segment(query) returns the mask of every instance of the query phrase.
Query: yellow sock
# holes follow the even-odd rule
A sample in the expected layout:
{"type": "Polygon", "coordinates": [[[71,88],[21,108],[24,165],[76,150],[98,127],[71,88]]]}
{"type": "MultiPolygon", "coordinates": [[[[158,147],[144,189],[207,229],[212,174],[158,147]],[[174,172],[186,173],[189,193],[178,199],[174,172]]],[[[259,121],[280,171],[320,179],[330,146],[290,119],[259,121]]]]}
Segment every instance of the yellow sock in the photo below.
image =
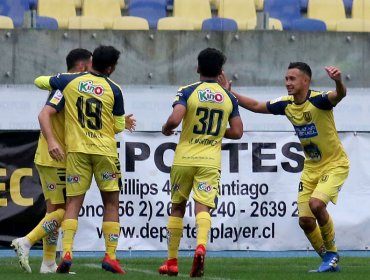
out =
{"type": "Polygon", "coordinates": [[[118,243],[119,234],[120,230],[120,224],[117,222],[110,222],[106,221],[108,222],[103,222],[102,227],[105,240],[106,252],[111,259],[114,260],[116,259],[116,251],[118,243]]]}
{"type": "Polygon", "coordinates": [[[310,242],[314,249],[319,255],[319,256],[323,257],[326,251],[326,249],[324,243],[319,226],[316,225],[315,230],[309,233],[305,233],[306,236],[310,242]]]}
{"type": "Polygon", "coordinates": [[[167,228],[168,232],[168,259],[178,258],[178,250],[183,231],[183,218],[176,217],[170,216],[168,220],[167,228]]]}
{"type": "Polygon", "coordinates": [[[68,253],[69,251],[72,258],[72,253],[73,243],[74,237],[78,227],[78,221],[75,219],[67,219],[62,222],[63,240],[62,238],[63,248],[63,258],[68,250],[68,253]]]}
{"type": "Polygon", "coordinates": [[[51,263],[51,262],[55,262],[56,256],[56,251],[57,243],[59,232],[57,231],[54,232],[49,234],[45,237],[43,239],[43,261],[51,263]]]}
{"type": "Polygon", "coordinates": [[[63,219],[64,213],[65,212],[63,209],[59,209],[55,211],[47,214],[45,216],[35,228],[26,236],[32,245],[36,243],[39,239],[40,240],[49,234],[57,230],[60,226],[63,219]]]}
{"type": "Polygon", "coordinates": [[[332,220],[330,216],[329,217],[327,224],[321,227],[320,228],[324,243],[327,251],[333,252],[337,252],[337,248],[335,244],[335,236],[334,225],[332,220]]]}
{"type": "Polygon", "coordinates": [[[201,212],[196,215],[197,235],[197,246],[200,245],[204,245],[202,246],[206,247],[208,240],[208,235],[211,228],[211,218],[209,213],[207,212],[201,212]]]}

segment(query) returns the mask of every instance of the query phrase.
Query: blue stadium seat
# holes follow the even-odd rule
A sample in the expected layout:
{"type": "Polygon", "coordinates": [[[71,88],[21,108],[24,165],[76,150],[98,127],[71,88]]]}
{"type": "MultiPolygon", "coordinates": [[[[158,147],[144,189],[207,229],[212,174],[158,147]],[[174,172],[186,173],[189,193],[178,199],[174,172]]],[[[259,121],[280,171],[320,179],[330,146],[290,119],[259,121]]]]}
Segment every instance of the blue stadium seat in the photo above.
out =
{"type": "Polygon", "coordinates": [[[157,23],[159,19],[167,16],[166,11],[167,0],[130,0],[129,6],[128,9],[128,15],[131,16],[140,17],[144,18],[148,21],[150,29],[154,29],[157,27],[157,23]]]}
{"type": "Polygon", "coordinates": [[[300,0],[300,7],[302,12],[307,12],[308,1],[310,0],[300,0]]]}
{"type": "Polygon", "coordinates": [[[353,0],[343,0],[343,1],[345,8],[347,14],[350,14],[352,10],[352,8],[353,0]]]}
{"type": "Polygon", "coordinates": [[[326,31],[327,29],[325,24],[322,20],[310,19],[304,18],[301,14],[301,5],[300,1],[294,0],[264,0],[264,11],[268,13],[270,17],[279,19],[282,23],[284,30],[297,31],[326,31]]]}
{"type": "Polygon", "coordinates": [[[238,30],[238,26],[236,21],[232,19],[215,17],[216,18],[212,18],[204,20],[202,24],[202,30],[205,31],[236,31],[238,30]]]}
{"type": "Polygon", "coordinates": [[[14,25],[14,27],[23,27],[24,21],[24,14],[28,9],[29,11],[29,0],[0,0],[0,15],[8,16],[8,17],[12,18],[14,25]]]}
{"type": "Polygon", "coordinates": [[[44,29],[57,30],[58,28],[58,23],[56,19],[48,17],[38,16],[36,18],[36,28],[39,29],[44,29]]]}
{"type": "Polygon", "coordinates": [[[30,9],[36,9],[37,7],[38,0],[28,0],[28,4],[30,9]]]}

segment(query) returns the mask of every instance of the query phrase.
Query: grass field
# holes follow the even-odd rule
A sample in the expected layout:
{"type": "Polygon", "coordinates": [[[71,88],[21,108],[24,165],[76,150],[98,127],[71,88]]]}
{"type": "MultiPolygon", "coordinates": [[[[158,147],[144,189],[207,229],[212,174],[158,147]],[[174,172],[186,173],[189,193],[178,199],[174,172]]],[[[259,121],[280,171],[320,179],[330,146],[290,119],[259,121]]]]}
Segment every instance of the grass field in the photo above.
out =
{"type": "MultiPolygon", "coordinates": [[[[278,280],[333,279],[341,279],[366,280],[370,279],[370,258],[362,257],[342,257],[341,264],[342,271],[339,273],[308,273],[308,270],[317,268],[320,262],[318,258],[309,257],[289,258],[231,258],[209,257],[206,260],[205,274],[204,279],[211,279],[215,280],[228,279],[247,279],[252,280],[269,279],[278,280]]],[[[53,274],[43,275],[38,273],[41,261],[41,257],[31,257],[30,261],[33,272],[32,274],[24,273],[20,268],[16,257],[0,258],[0,280],[12,280],[25,279],[30,280],[53,279],[65,279],[98,280],[117,279],[123,277],[127,279],[162,279],[169,276],[161,276],[156,272],[163,260],[159,258],[129,258],[121,261],[127,273],[126,275],[118,275],[102,271],[100,265],[101,259],[94,258],[78,257],[74,258],[72,269],[77,274],[73,275],[65,275],[53,274]]],[[[176,279],[182,279],[189,278],[189,273],[192,261],[190,257],[183,257],[179,259],[179,275],[176,279]]]]}

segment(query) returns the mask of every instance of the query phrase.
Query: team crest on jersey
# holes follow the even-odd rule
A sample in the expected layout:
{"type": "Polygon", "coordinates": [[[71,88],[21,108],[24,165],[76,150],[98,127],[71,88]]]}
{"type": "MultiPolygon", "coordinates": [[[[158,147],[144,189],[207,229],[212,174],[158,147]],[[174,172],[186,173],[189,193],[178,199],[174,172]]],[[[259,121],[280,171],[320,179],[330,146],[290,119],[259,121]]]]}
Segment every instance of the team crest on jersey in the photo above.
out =
{"type": "Polygon", "coordinates": [[[100,85],[95,85],[94,86],[93,81],[80,81],[78,88],[78,91],[81,92],[85,93],[94,94],[98,96],[100,96],[104,94],[104,88],[100,85]]]}
{"type": "Polygon", "coordinates": [[[54,191],[56,188],[56,184],[54,183],[47,183],[47,189],[50,191],[54,191]]]}
{"type": "Polygon", "coordinates": [[[117,174],[112,172],[106,171],[102,173],[102,180],[107,181],[115,180],[117,176],[115,175],[117,174]]]}
{"type": "Polygon", "coordinates": [[[309,112],[303,112],[303,116],[306,122],[311,122],[312,121],[312,117],[311,112],[307,111],[309,112]]]}
{"type": "Polygon", "coordinates": [[[63,95],[61,91],[60,90],[56,90],[53,94],[53,95],[49,102],[50,102],[51,104],[58,105],[60,101],[63,97],[63,95]]]}
{"type": "Polygon", "coordinates": [[[206,90],[199,90],[198,93],[198,97],[200,102],[208,102],[217,103],[221,103],[224,101],[224,97],[221,93],[213,92],[209,89],[204,89],[206,90]]]}
{"type": "Polygon", "coordinates": [[[67,177],[67,183],[73,184],[74,183],[79,183],[80,181],[80,176],[78,175],[70,175],[68,176],[67,177]]]}
{"type": "Polygon", "coordinates": [[[212,190],[212,186],[208,185],[204,182],[200,182],[199,184],[198,182],[198,190],[207,192],[211,192],[212,190]]]}

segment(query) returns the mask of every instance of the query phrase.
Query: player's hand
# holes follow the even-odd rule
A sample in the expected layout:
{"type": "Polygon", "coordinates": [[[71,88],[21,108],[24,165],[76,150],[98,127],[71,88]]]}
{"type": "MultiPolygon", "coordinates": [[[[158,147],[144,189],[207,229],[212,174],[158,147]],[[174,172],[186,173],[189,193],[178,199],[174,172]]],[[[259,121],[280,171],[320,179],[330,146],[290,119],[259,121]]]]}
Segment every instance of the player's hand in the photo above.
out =
{"type": "Polygon", "coordinates": [[[166,135],[164,136],[169,136],[175,133],[174,130],[167,129],[165,124],[164,126],[163,124],[162,129],[162,134],[166,135]]]}
{"type": "Polygon", "coordinates": [[[49,154],[54,160],[59,161],[63,161],[65,157],[65,156],[64,152],[62,148],[59,144],[58,142],[54,141],[50,141],[48,144],[48,148],[49,154]]]}
{"type": "Polygon", "coordinates": [[[339,68],[332,66],[326,66],[325,69],[331,79],[335,81],[341,81],[341,72],[339,68]]]}
{"type": "Polygon", "coordinates": [[[136,120],[133,116],[133,114],[128,114],[130,115],[125,115],[125,128],[131,132],[131,134],[134,130],[135,132],[136,124],[136,120]]]}
{"type": "Polygon", "coordinates": [[[222,71],[222,72],[218,77],[218,83],[223,87],[230,91],[231,90],[232,80],[228,80],[224,71],[222,71]]]}

